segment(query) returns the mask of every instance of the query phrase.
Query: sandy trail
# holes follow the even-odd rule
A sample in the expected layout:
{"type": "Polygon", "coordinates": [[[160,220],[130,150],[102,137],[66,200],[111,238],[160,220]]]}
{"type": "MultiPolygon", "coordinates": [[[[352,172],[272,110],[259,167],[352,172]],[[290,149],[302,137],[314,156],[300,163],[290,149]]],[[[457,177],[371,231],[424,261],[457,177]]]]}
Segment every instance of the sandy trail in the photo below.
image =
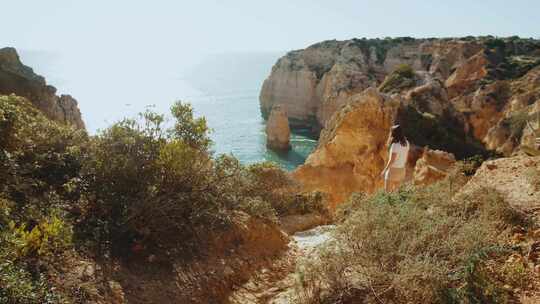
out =
{"type": "Polygon", "coordinates": [[[293,299],[295,295],[295,269],[298,258],[303,257],[317,258],[318,248],[324,244],[332,238],[332,232],[336,227],[333,225],[323,225],[304,231],[295,233],[291,238],[288,251],[273,263],[272,267],[262,269],[247,282],[231,295],[230,302],[237,304],[287,304],[294,303],[293,299]]]}

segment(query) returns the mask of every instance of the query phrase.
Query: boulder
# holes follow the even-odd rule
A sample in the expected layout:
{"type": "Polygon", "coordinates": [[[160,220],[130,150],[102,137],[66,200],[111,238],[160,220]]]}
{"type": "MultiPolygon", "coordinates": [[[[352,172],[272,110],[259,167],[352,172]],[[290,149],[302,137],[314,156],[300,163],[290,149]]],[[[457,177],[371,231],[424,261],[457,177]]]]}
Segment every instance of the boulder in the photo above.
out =
{"type": "Polygon", "coordinates": [[[512,157],[501,158],[484,162],[469,182],[460,191],[459,195],[469,194],[480,188],[488,188],[493,189],[501,193],[512,206],[521,210],[535,212],[538,220],[540,216],[540,157],[531,157],[524,155],[517,155],[512,157]]]}
{"type": "Polygon", "coordinates": [[[280,151],[287,151],[291,148],[290,143],[290,130],[288,118],[285,111],[284,107],[279,105],[275,105],[272,110],[268,119],[266,127],[267,143],[267,147],[273,150],[280,151]]]}
{"type": "Polygon", "coordinates": [[[432,150],[425,148],[422,155],[415,163],[413,182],[417,185],[426,185],[431,184],[446,177],[450,173],[450,169],[455,165],[456,161],[453,154],[438,150],[432,150]]]}

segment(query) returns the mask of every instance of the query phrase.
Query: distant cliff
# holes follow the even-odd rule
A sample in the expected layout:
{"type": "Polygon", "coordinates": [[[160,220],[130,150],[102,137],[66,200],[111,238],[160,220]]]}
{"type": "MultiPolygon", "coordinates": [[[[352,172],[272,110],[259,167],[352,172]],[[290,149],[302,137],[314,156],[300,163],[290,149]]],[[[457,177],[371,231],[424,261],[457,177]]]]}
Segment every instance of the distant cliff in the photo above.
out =
{"type": "MultiPolygon", "coordinates": [[[[260,101],[262,114],[265,118],[274,104],[285,104],[292,127],[310,127],[317,133],[338,109],[345,104],[350,96],[361,92],[369,87],[378,87],[385,83],[385,79],[401,65],[406,65],[412,68],[416,75],[408,87],[414,87],[436,80],[442,83],[447,95],[447,99],[457,103],[468,104],[477,88],[503,80],[518,78],[540,63],[540,42],[532,39],[520,39],[516,37],[500,39],[489,36],[477,38],[473,37],[440,39],[414,39],[409,37],[390,39],[355,39],[343,41],[326,41],[315,44],[305,49],[290,52],[278,60],[262,87],[260,101]]],[[[398,88],[392,88],[391,82],[380,89],[394,94],[398,88]]]]}
{"type": "Polygon", "coordinates": [[[53,120],[73,125],[78,128],[85,128],[77,102],[74,98],[69,95],[56,95],[56,88],[46,84],[45,80],[42,76],[35,74],[31,68],[26,66],[21,62],[16,50],[13,48],[2,48],[0,51],[0,93],[5,95],[14,94],[27,98],[48,117],[53,120]]]}
{"type": "MultiPolygon", "coordinates": [[[[408,138],[414,145],[449,152],[459,159],[477,155],[511,155],[523,145],[533,145],[534,139],[531,128],[526,128],[527,120],[540,114],[540,41],[531,39],[482,37],[468,37],[448,39],[356,39],[345,41],[325,41],[302,50],[290,52],[275,64],[270,75],[263,84],[260,99],[262,115],[266,117],[271,106],[279,104],[286,109],[292,128],[307,127],[320,134],[319,146],[293,174],[308,189],[329,193],[333,204],[340,203],[354,192],[373,192],[382,186],[380,172],[387,158],[386,141],[390,126],[397,123],[402,125],[408,138]]],[[[410,165],[413,170],[417,157],[410,165]]]]}

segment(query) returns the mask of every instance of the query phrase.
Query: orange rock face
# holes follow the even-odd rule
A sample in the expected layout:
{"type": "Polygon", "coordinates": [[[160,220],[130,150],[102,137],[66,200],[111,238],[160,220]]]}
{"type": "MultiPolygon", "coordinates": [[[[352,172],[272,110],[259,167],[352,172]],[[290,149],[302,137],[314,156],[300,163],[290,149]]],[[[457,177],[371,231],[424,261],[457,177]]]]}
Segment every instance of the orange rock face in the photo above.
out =
{"type": "Polygon", "coordinates": [[[407,179],[417,184],[428,184],[445,177],[457,158],[488,154],[489,150],[508,156],[520,149],[520,145],[534,146],[540,121],[525,122],[540,113],[540,41],[467,37],[452,39],[402,39],[385,41],[356,39],[345,41],[327,41],[288,54],[278,61],[261,92],[261,107],[265,112],[275,103],[290,105],[299,112],[286,114],[292,119],[297,119],[323,127],[317,148],[292,175],[308,189],[327,193],[332,207],[343,202],[354,192],[372,193],[383,186],[380,174],[387,156],[386,142],[390,126],[397,121],[404,122],[403,126],[413,148],[409,156],[407,179]],[[391,95],[382,94],[375,88],[399,65],[407,64],[414,72],[414,83],[393,90],[391,95]]]}
{"type": "Polygon", "coordinates": [[[451,98],[463,93],[471,89],[475,85],[477,81],[483,78],[488,74],[487,67],[488,61],[486,57],[482,51],[468,59],[464,64],[460,65],[450,77],[446,80],[445,84],[448,90],[449,97],[451,98]]]}
{"type": "Polygon", "coordinates": [[[383,43],[379,40],[352,39],[344,41],[325,41],[301,50],[293,51],[282,57],[274,66],[270,75],[264,82],[261,90],[260,99],[261,110],[266,117],[274,104],[286,104],[288,117],[297,124],[319,129],[325,126],[335,112],[345,104],[350,96],[360,93],[368,87],[376,87],[399,65],[410,65],[416,72],[427,73],[440,77],[443,82],[447,79],[455,68],[465,64],[465,67],[454,72],[449,83],[455,89],[474,83],[474,79],[480,79],[485,70],[478,71],[477,67],[483,64],[483,57],[479,57],[480,61],[470,60],[472,56],[484,48],[478,41],[414,39],[390,41],[383,43]]]}
{"type": "Polygon", "coordinates": [[[421,158],[416,161],[414,172],[414,184],[419,185],[426,185],[431,184],[446,177],[449,173],[450,170],[456,161],[453,154],[438,150],[433,150],[425,149],[421,158]]]}
{"type": "Polygon", "coordinates": [[[361,94],[354,95],[344,109],[334,115],[321,135],[319,146],[308,158],[305,163],[294,171],[293,175],[307,190],[327,192],[332,207],[345,200],[354,192],[372,192],[384,185],[380,175],[387,155],[386,146],[387,137],[396,115],[399,102],[381,94],[375,89],[368,89],[361,94]]]}

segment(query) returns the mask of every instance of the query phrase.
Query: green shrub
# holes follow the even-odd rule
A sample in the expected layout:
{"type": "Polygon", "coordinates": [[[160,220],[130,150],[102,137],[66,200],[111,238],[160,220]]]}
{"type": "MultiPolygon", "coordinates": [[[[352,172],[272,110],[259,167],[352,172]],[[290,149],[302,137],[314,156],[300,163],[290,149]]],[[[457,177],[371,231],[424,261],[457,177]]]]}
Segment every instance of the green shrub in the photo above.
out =
{"type": "Polygon", "coordinates": [[[292,201],[293,193],[288,190],[290,179],[285,171],[266,163],[245,167],[232,157],[223,155],[214,159],[209,151],[210,141],[204,119],[194,118],[191,106],[178,102],[170,109],[176,122],[172,128],[162,128],[163,116],[150,112],[143,113],[138,120],[127,119],[117,123],[91,139],[88,150],[89,155],[83,169],[83,180],[87,183],[83,209],[83,219],[77,227],[81,239],[91,240],[98,250],[112,250],[115,254],[124,255],[134,242],[141,243],[148,247],[156,247],[185,252],[196,251],[205,241],[200,235],[216,229],[221,229],[230,224],[233,211],[240,210],[252,215],[275,221],[276,215],[285,212],[283,203],[292,201]]]}
{"type": "Polygon", "coordinates": [[[209,130],[203,118],[195,118],[191,105],[178,102],[171,109],[174,120],[172,126],[164,127],[164,116],[148,111],[142,114],[136,119],[125,119],[91,137],[84,132],[49,120],[27,100],[14,96],[0,96],[0,231],[0,303],[69,303],[79,293],[63,289],[62,269],[70,266],[68,256],[85,256],[89,254],[117,258],[124,258],[139,248],[176,254],[177,258],[191,258],[208,244],[207,236],[224,230],[241,211],[269,221],[277,221],[277,216],[295,212],[309,212],[311,207],[323,210],[321,195],[300,193],[286,172],[271,164],[244,166],[234,157],[225,155],[214,157],[210,149],[209,130]]]}
{"type": "Polygon", "coordinates": [[[65,249],[70,247],[72,242],[72,234],[71,227],[64,222],[60,217],[54,215],[49,218],[43,220],[31,229],[28,229],[26,223],[18,226],[12,221],[9,224],[10,231],[14,236],[13,242],[18,251],[18,257],[31,256],[50,256],[58,252],[64,251],[65,249]]]}
{"type": "Polygon", "coordinates": [[[480,155],[473,155],[475,156],[468,157],[462,160],[460,164],[459,163],[460,168],[459,168],[461,172],[467,176],[472,176],[476,173],[477,169],[481,166],[485,159],[484,156],[480,155]]]}
{"type": "Polygon", "coordinates": [[[276,211],[279,216],[295,214],[304,214],[312,212],[317,212],[323,214],[328,213],[322,194],[317,192],[311,193],[302,193],[298,184],[291,178],[290,174],[271,162],[265,162],[247,166],[249,185],[246,194],[254,196],[261,196],[264,200],[269,202],[276,211]]]}
{"type": "Polygon", "coordinates": [[[415,75],[414,71],[410,65],[404,64],[400,64],[392,73],[388,75],[381,85],[379,87],[379,91],[386,93],[392,93],[399,92],[404,89],[412,87],[415,85],[415,75]]]}
{"type": "Polygon", "coordinates": [[[0,259],[3,263],[0,263],[0,303],[19,304],[52,303],[69,303],[67,300],[53,290],[52,287],[44,276],[40,275],[37,279],[25,268],[11,262],[0,255],[0,259]]]}

